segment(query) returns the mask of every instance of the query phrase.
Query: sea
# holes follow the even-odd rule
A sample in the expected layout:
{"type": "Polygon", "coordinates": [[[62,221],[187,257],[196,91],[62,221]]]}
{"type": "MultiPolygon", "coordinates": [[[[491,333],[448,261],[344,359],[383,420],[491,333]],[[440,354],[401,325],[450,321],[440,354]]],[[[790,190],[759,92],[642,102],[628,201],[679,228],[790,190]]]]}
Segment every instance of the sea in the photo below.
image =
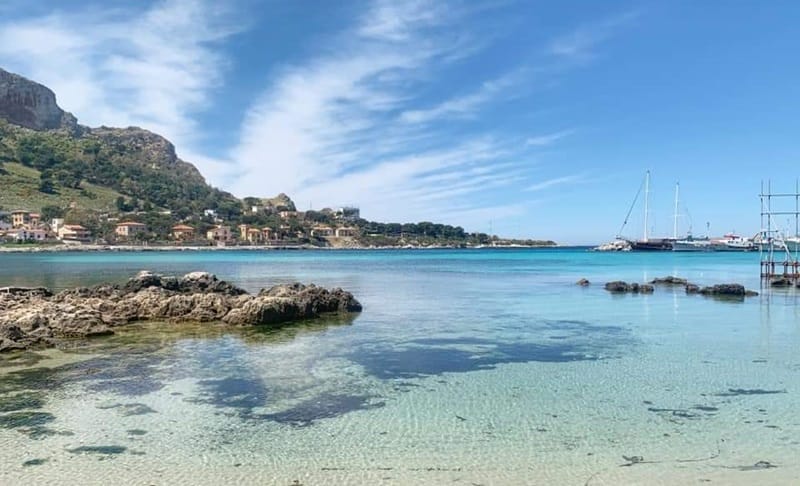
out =
{"type": "Polygon", "coordinates": [[[128,252],[0,254],[0,285],[46,286],[56,289],[107,282],[121,283],[141,269],[174,275],[207,270],[252,292],[277,284],[297,281],[351,290],[364,306],[362,314],[321,318],[274,329],[232,328],[219,324],[143,323],[120,328],[115,336],[63,342],[61,348],[0,354],[0,485],[109,485],[445,485],[800,484],[800,290],[761,288],[758,253],[596,253],[583,248],[538,249],[128,252]],[[736,301],[686,294],[682,288],[658,286],[652,295],[611,295],[602,285],[614,279],[641,283],[671,274],[701,285],[737,282],[761,294],[736,301]],[[582,277],[592,282],[584,288],[575,284],[582,277]]]}

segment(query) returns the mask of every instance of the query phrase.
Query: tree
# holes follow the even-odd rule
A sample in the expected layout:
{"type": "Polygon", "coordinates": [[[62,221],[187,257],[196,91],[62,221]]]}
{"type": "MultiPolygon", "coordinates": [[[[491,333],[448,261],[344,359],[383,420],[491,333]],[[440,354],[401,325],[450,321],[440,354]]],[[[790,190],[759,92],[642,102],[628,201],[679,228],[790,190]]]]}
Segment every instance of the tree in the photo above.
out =
{"type": "Polygon", "coordinates": [[[64,209],[58,206],[54,205],[48,205],[41,208],[40,212],[42,221],[50,221],[56,218],[63,218],[65,213],[64,209]]]}
{"type": "Polygon", "coordinates": [[[55,188],[52,179],[52,172],[48,169],[44,169],[40,174],[40,180],[38,190],[43,193],[51,194],[55,194],[55,188]]]}

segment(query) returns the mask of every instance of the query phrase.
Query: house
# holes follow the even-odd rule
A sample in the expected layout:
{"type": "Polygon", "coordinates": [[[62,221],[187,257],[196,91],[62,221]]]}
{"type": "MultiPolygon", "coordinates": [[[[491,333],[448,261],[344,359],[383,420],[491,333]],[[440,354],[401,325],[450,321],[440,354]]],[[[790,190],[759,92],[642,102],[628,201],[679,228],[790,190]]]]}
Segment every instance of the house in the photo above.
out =
{"type": "Polygon", "coordinates": [[[246,240],[251,243],[255,244],[263,242],[263,236],[262,231],[257,228],[248,228],[246,235],[246,240]]]}
{"type": "Polygon", "coordinates": [[[314,226],[311,231],[311,237],[329,237],[334,236],[335,232],[331,227],[323,225],[314,226]]]}
{"type": "Polygon", "coordinates": [[[265,227],[261,229],[262,239],[264,241],[268,241],[274,239],[275,234],[274,236],[273,230],[269,227],[265,227]]]}
{"type": "Polygon", "coordinates": [[[146,225],[142,223],[134,222],[127,222],[118,223],[116,226],[115,232],[118,237],[125,238],[132,238],[138,235],[146,233],[147,229],[146,225]]]}
{"type": "Polygon", "coordinates": [[[65,220],[62,218],[55,218],[51,220],[50,224],[50,228],[54,233],[58,235],[59,234],[59,230],[65,225],[65,220]]]}
{"type": "Polygon", "coordinates": [[[57,231],[58,238],[63,241],[75,241],[82,242],[90,240],[90,231],[86,228],[80,225],[62,225],[57,231]]]}
{"type": "Polygon", "coordinates": [[[12,228],[22,228],[28,226],[30,222],[30,214],[28,211],[20,210],[16,210],[11,212],[12,220],[12,228]]]}
{"type": "Polygon", "coordinates": [[[30,213],[29,216],[29,227],[31,228],[35,228],[39,226],[41,221],[41,215],[38,213],[30,213]]]}
{"type": "Polygon", "coordinates": [[[8,230],[12,228],[12,225],[9,223],[2,221],[0,221],[0,231],[3,231],[8,230]]]}
{"type": "Polygon", "coordinates": [[[295,218],[299,215],[298,214],[297,211],[291,211],[285,210],[287,211],[280,211],[279,214],[280,218],[284,220],[295,218]]]}
{"type": "Polygon", "coordinates": [[[204,215],[213,218],[217,218],[217,211],[213,209],[205,209],[204,211],[204,215]]]}
{"type": "Polygon", "coordinates": [[[358,228],[352,227],[340,227],[335,229],[335,237],[355,237],[358,233],[358,228]]]}
{"type": "Polygon", "coordinates": [[[232,240],[232,234],[230,226],[215,226],[215,227],[207,231],[206,236],[209,241],[222,242],[228,242],[232,240]]]}
{"type": "Polygon", "coordinates": [[[175,240],[181,241],[185,241],[190,240],[194,238],[194,228],[187,225],[180,224],[172,227],[172,235],[175,240]]]}
{"type": "Polygon", "coordinates": [[[250,225],[246,224],[240,224],[238,228],[239,228],[239,239],[242,241],[247,241],[248,235],[248,231],[251,227],[250,225]]]}
{"type": "Polygon", "coordinates": [[[33,241],[40,242],[46,240],[47,236],[47,232],[43,229],[33,229],[21,228],[17,229],[13,236],[16,241],[33,241]]]}

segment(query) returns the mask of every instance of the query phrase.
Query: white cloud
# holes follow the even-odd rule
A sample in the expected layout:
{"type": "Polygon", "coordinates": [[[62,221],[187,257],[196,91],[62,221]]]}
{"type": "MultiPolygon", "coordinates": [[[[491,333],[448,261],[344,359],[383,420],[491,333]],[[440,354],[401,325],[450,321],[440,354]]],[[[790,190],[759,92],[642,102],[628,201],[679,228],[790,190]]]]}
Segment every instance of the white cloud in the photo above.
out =
{"type": "Polygon", "coordinates": [[[481,85],[479,89],[467,95],[448,99],[431,108],[404,111],[400,116],[400,120],[407,123],[427,123],[445,118],[467,118],[474,117],[481,108],[490,103],[496,101],[499,96],[507,97],[518,96],[518,93],[511,95],[504,92],[513,88],[518,88],[518,75],[507,75],[497,79],[485,82],[481,85]]]}
{"type": "Polygon", "coordinates": [[[75,13],[56,12],[43,17],[24,18],[10,17],[0,23],[0,63],[7,69],[24,75],[53,89],[62,108],[75,114],[81,123],[96,126],[101,124],[115,126],[138,125],[165,136],[176,144],[179,150],[190,151],[197,132],[194,114],[208,106],[211,90],[220,85],[226,62],[215,50],[219,43],[239,30],[225,10],[209,0],[166,0],[157,2],[144,11],[111,9],[99,12],[88,10],[75,13]]]}
{"type": "Polygon", "coordinates": [[[360,205],[365,216],[381,220],[438,220],[465,225],[480,207],[515,207],[511,191],[499,203],[487,204],[477,196],[518,183],[528,168],[519,155],[519,145],[483,132],[453,137],[442,127],[427,127],[424,122],[439,117],[478,112],[513,82],[510,76],[483,83],[474,94],[444,102],[426,111],[415,108],[417,88],[444,64],[461,59],[454,53],[465,44],[448,42],[439,37],[441,28],[453,29],[451,13],[440,2],[377,2],[357,24],[338,39],[335,52],[282,69],[248,112],[241,130],[240,142],[231,155],[242,175],[232,182],[237,195],[267,195],[283,191],[291,194],[301,208],[349,203],[360,205]]]}
{"type": "Polygon", "coordinates": [[[592,49],[597,45],[605,41],[614,35],[618,29],[634,20],[639,15],[639,11],[630,11],[578,27],[574,30],[555,39],[551,43],[548,50],[554,55],[577,60],[592,57],[592,49]]]}
{"type": "Polygon", "coordinates": [[[535,183],[527,187],[525,190],[529,192],[535,192],[544,190],[556,186],[581,183],[587,182],[584,174],[578,174],[576,175],[562,176],[535,183]]]}
{"type": "Polygon", "coordinates": [[[561,139],[570,135],[575,132],[572,130],[565,130],[561,131],[548,134],[535,136],[528,138],[525,143],[526,145],[540,147],[547,146],[551,145],[561,139]]]}

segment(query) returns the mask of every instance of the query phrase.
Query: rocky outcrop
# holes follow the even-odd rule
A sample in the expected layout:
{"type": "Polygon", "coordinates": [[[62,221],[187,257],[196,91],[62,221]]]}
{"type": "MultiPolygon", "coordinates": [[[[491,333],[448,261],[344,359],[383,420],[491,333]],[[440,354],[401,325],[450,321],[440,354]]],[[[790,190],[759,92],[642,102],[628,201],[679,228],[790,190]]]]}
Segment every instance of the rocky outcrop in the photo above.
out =
{"type": "Polygon", "coordinates": [[[652,285],[648,284],[628,283],[623,281],[613,281],[605,284],[604,289],[613,293],[654,293],[654,288],[652,285]]]}
{"type": "Polygon", "coordinates": [[[56,103],[56,96],[49,88],[18,75],[4,70],[0,68],[0,117],[16,125],[35,130],[65,129],[72,131],[78,130],[77,119],[71,114],[63,111],[56,103]]]}
{"type": "Polygon", "coordinates": [[[756,296],[759,294],[755,291],[747,290],[742,284],[720,284],[716,285],[704,287],[699,290],[700,294],[708,296],[725,297],[737,297],[756,296]]]}
{"type": "Polygon", "coordinates": [[[114,327],[137,321],[167,321],[224,322],[231,325],[246,326],[254,325],[273,326],[296,320],[313,318],[326,313],[345,313],[361,311],[362,307],[352,294],[341,289],[330,290],[312,285],[293,284],[281,285],[262,290],[255,296],[206,272],[194,272],[181,277],[163,276],[149,272],[141,272],[123,285],[102,285],[65,290],[54,295],[45,289],[0,288],[0,351],[55,345],[60,338],[81,337],[111,334],[114,327]]]}
{"type": "Polygon", "coordinates": [[[262,204],[273,209],[277,211],[296,211],[296,207],[294,203],[286,193],[281,193],[276,196],[272,198],[262,198],[261,200],[262,204]]]}
{"type": "Polygon", "coordinates": [[[585,278],[580,278],[576,283],[576,285],[584,287],[591,285],[589,280],[585,278]]]}
{"type": "Polygon", "coordinates": [[[685,286],[689,283],[686,279],[673,276],[668,276],[666,277],[656,278],[651,281],[650,284],[659,285],[666,285],[685,286]]]}

